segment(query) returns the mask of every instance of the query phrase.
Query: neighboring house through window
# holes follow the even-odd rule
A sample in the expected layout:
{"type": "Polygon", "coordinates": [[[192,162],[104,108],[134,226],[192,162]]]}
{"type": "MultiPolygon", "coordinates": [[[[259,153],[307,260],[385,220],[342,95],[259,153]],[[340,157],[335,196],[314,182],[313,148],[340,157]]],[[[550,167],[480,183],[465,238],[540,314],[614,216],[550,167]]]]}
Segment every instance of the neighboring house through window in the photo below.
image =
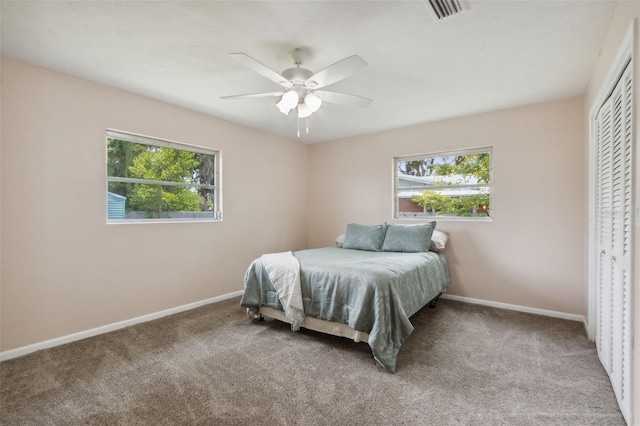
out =
{"type": "Polygon", "coordinates": [[[448,219],[462,219],[485,220],[490,219],[491,211],[491,148],[475,149],[395,158],[395,206],[394,219],[429,219],[433,218],[448,219]]]}
{"type": "Polygon", "coordinates": [[[221,220],[219,173],[220,156],[218,151],[171,142],[163,140],[107,130],[106,139],[107,167],[107,222],[221,220]]]}

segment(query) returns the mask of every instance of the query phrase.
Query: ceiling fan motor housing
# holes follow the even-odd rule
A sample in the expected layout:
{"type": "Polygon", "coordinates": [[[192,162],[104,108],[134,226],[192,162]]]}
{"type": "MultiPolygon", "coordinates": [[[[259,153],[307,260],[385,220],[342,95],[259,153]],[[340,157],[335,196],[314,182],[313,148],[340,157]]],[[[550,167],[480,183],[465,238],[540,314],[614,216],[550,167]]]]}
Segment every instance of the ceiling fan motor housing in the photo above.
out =
{"type": "Polygon", "coordinates": [[[291,68],[286,70],[282,72],[282,76],[292,83],[295,86],[304,86],[305,81],[310,78],[314,74],[309,70],[304,68],[298,67],[294,67],[296,68],[291,68]]]}

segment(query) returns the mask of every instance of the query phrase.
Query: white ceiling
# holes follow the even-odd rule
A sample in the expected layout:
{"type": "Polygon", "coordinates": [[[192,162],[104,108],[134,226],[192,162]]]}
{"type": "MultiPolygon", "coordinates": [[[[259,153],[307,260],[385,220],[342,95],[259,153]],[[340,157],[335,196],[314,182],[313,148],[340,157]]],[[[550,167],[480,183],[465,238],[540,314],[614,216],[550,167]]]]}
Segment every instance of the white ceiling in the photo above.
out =
{"type": "Polygon", "coordinates": [[[296,139],[296,117],[282,115],[275,106],[276,98],[241,100],[220,100],[224,96],[248,93],[279,91],[280,87],[227,56],[241,51],[279,72],[292,66],[287,53],[297,46],[310,52],[303,66],[315,72],[356,53],[368,63],[368,68],[326,89],[372,98],[374,102],[366,108],[348,107],[325,103],[309,120],[310,133],[299,138],[303,142],[318,142],[565,97],[584,94],[616,5],[614,1],[555,0],[551,1],[492,1],[468,0],[469,11],[443,21],[437,21],[428,13],[424,1],[73,1],[1,1],[1,48],[4,56],[112,86],[285,137],[296,139]]]}

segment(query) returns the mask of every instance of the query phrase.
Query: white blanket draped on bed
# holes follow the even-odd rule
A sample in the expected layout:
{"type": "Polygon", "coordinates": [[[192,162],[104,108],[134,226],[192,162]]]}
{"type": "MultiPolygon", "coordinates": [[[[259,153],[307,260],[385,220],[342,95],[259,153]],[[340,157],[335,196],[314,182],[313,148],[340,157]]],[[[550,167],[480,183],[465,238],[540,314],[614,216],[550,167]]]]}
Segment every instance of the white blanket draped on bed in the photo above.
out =
{"type": "Polygon", "coordinates": [[[276,290],[287,318],[290,320],[292,331],[298,331],[304,320],[304,311],[301,292],[300,281],[300,266],[298,261],[293,255],[291,251],[279,253],[267,254],[261,256],[262,262],[272,283],[276,290]]]}

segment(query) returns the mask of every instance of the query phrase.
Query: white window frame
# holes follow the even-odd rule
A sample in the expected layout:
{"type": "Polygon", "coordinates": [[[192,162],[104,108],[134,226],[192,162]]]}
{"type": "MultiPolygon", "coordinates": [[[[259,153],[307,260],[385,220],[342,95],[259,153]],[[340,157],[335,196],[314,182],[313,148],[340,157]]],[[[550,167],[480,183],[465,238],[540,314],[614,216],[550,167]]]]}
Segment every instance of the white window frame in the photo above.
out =
{"type": "Polygon", "coordinates": [[[393,157],[393,220],[422,221],[434,220],[443,221],[491,221],[494,209],[493,202],[493,158],[492,147],[480,147],[459,150],[447,151],[405,156],[393,157]],[[478,154],[489,153],[489,164],[490,176],[488,184],[468,184],[447,186],[446,188],[456,188],[460,189],[467,188],[489,187],[489,216],[456,216],[434,215],[424,215],[412,217],[404,216],[399,216],[399,189],[403,190],[418,189],[426,189],[423,187],[405,187],[399,188],[398,161],[407,161],[424,160],[434,158],[478,154]]]}
{"type": "Polygon", "coordinates": [[[221,151],[213,149],[147,136],[140,135],[116,130],[107,129],[105,137],[105,170],[106,180],[105,185],[106,191],[104,199],[107,199],[109,182],[119,182],[171,186],[206,188],[213,191],[213,202],[217,209],[213,211],[212,217],[196,218],[155,218],[143,219],[139,218],[133,219],[110,219],[108,215],[108,203],[105,207],[106,223],[113,224],[152,223],[195,222],[222,222],[221,171],[221,151]],[[214,156],[214,185],[161,181],[109,176],[108,171],[108,153],[107,148],[109,139],[119,139],[135,143],[209,155],[214,156]]]}

